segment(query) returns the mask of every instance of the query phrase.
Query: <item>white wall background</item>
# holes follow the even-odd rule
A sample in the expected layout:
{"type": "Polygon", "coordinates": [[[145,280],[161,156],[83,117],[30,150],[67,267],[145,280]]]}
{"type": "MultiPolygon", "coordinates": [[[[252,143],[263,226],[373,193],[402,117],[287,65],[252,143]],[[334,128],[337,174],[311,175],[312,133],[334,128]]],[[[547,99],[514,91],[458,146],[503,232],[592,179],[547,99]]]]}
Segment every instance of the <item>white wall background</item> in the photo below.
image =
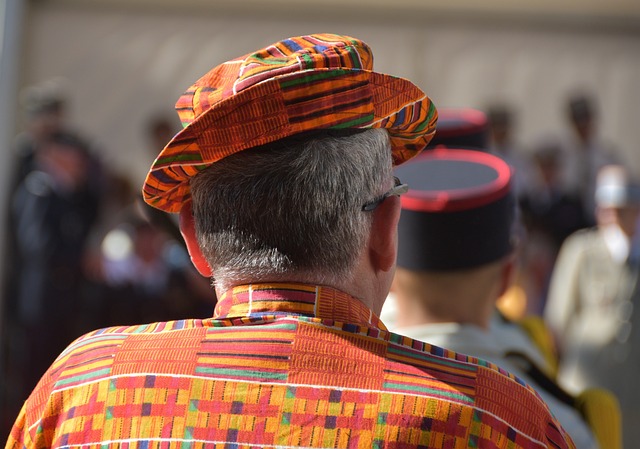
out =
{"type": "Polygon", "coordinates": [[[222,12],[200,9],[193,13],[155,12],[139,9],[95,8],[34,2],[25,28],[27,37],[21,82],[23,86],[57,77],[66,79],[72,122],[97,141],[106,160],[130,175],[136,184],[141,184],[152,157],[143,131],[147,120],[159,111],[173,114],[173,105],[182,91],[214,65],[285,37],[312,32],[331,32],[347,34],[363,39],[373,47],[377,70],[409,78],[425,90],[439,107],[483,107],[493,99],[512,102],[518,113],[518,133],[525,144],[542,134],[564,130],[563,102],[566,95],[578,87],[594,91],[602,112],[601,131],[625,153],[636,171],[640,171],[640,27],[592,26],[579,20],[527,20],[505,17],[495,20],[477,19],[467,13],[463,19],[421,12],[413,16],[403,13],[374,14],[359,18],[352,13],[339,20],[330,10],[325,14],[289,13],[283,18],[262,11],[222,12]]]}

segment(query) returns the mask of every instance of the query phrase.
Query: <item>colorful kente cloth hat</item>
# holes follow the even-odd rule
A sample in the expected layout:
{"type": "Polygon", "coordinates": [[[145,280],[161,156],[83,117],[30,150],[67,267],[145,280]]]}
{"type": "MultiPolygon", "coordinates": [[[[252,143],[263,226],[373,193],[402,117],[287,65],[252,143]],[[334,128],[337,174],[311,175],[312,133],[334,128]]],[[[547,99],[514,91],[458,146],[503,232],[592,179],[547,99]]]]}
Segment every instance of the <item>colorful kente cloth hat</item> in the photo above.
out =
{"type": "Polygon", "coordinates": [[[371,50],[365,43],[355,38],[330,34],[317,34],[286,39],[256,52],[215,67],[192,85],[177,101],[176,108],[184,127],[164,148],[150,169],[143,187],[143,197],[148,204],[168,212],[179,212],[181,206],[190,196],[189,179],[217,161],[234,153],[307,131],[323,129],[386,128],[390,134],[394,164],[398,165],[419,153],[427,144],[435,132],[437,112],[429,98],[417,87],[408,80],[372,71],[373,57],[371,50]]]}
{"type": "Polygon", "coordinates": [[[409,186],[409,191],[401,197],[402,210],[399,226],[397,266],[415,271],[457,270],[476,267],[497,260],[512,251],[513,226],[515,214],[515,203],[511,191],[512,173],[507,163],[498,157],[485,152],[472,150],[437,148],[396,169],[396,175],[409,186]]]}
{"type": "Polygon", "coordinates": [[[469,108],[464,108],[460,109],[438,109],[439,114],[435,137],[430,142],[428,146],[430,148],[442,147],[464,149],[486,149],[488,137],[488,120],[486,114],[480,110],[469,108]]]}

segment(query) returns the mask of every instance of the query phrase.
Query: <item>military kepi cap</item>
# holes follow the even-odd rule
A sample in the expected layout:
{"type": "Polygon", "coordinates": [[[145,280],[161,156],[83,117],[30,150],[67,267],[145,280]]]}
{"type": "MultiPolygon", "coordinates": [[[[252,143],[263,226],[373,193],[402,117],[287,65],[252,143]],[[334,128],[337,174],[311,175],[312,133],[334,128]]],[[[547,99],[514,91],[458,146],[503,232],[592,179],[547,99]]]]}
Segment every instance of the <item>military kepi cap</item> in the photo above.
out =
{"type": "Polygon", "coordinates": [[[168,212],[178,212],[184,202],[190,198],[189,180],[198,173],[223,158],[240,151],[269,143],[300,133],[315,130],[385,128],[389,132],[394,164],[399,165],[424,149],[435,132],[437,111],[425,93],[408,80],[373,71],[373,55],[367,44],[353,37],[330,34],[315,34],[286,39],[258,51],[219,65],[197,80],[177,101],[175,106],[184,127],[160,153],[150,169],[143,187],[143,196],[147,204],[168,212]]]}
{"type": "Polygon", "coordinates": [[[487,116],[484,112],[477,109],[469,108],[441,108],[437,111],[439,115],[435,135],[428,145],[429,148],[437,148],[441,147],[463,149],[474,149],[483,150],[487,149],[488,143],[488,138],[489,124],[487,116]]]}
{"type": "Polygon", "coordinates": [[[402,210],[399,226],[397,266],[416,271],[434,271],[468,269],[498,260],[512,251],[512,242],[515,205],[511,190],[511,171],[507,163],[498,157],[485,152],[462,149],[447,149],[443,148],[427,152],[395,170],[398,177],[409,186],[409,191],[401,197],[402,210]]]}

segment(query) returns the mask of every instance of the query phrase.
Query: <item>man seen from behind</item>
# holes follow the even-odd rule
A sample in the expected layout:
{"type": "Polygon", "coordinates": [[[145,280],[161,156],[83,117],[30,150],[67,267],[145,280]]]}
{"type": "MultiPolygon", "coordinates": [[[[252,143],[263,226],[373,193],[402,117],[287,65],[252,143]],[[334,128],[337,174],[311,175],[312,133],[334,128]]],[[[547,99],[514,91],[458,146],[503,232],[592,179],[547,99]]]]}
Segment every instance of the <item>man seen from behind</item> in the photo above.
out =
{"type": "Polygon", "coordinates": [[[456,447],[501,448],[573,448],[573,443],[532,390],[495,366],[388,332],[378,317],[394,273],[400,203],[397,196],[407,188],[392,176],[392,168],[419,153],[433,136],[437,114],[429,98],[410,81],[374,72],[370,48],[358,39],[329,33],[286,39],[257,52],[215,67],[188,89],[175,106],[185,126],[158,156],[143,187],[146,202],[165,211],[180,213],[181,228],[194,263],[201,273],[212,278],[219,299],[212,319],[189,320],[104,329],[85,335],[72,344],[47,372],[19,415],[7,447],[232,447],[433,448],[456,447]]]}

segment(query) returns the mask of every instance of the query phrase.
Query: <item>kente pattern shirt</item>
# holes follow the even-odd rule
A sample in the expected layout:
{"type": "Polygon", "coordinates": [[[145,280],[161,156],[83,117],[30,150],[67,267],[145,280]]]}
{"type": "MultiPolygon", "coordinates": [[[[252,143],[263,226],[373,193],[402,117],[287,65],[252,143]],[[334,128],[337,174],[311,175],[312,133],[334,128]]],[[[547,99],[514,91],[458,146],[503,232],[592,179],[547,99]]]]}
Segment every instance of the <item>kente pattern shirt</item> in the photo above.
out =
{"type": "Polygon", "coordinates": [[[40,381],[20,413],[8,441],[7,448],[198,448],[278,448],[301,447],[364,448],[571,448],[575,447],[534,391],[512,375],[490,363],[388,332],[378,318],[360,301],[331,287],[291,284],[253,285],[234,287],[219,300],[213,319],[178,321],[102,329],[79,338],[62,353],[40,381]]]}

